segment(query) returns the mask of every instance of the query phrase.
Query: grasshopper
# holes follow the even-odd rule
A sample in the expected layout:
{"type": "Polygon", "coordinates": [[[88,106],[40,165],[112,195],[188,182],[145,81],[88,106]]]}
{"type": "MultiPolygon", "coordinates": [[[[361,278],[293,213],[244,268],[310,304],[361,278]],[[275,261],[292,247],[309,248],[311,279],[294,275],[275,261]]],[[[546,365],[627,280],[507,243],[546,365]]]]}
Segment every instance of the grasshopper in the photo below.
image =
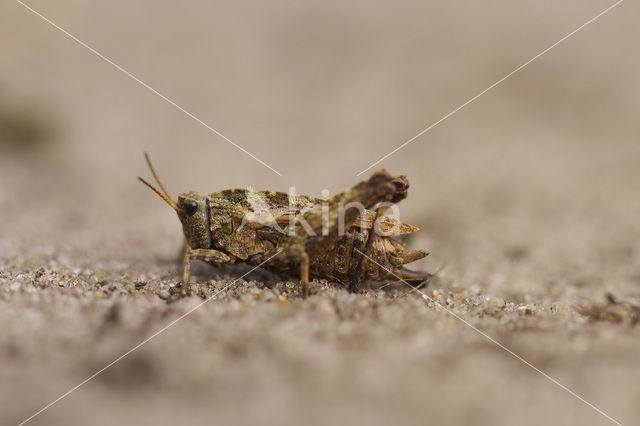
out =
{"type": "Polygon", "coordinates": [[[258,266],[268,260],[263,267],[270,271],[299,276],[305,299],[309,292],[309,278],[322,278],[339,281],[350,280],[349,290],[356,291],[361,279],[377,281],[401,279],[422,282],[431,278],[431,273],[409,271],[402,265],[423,258],[429,254],[421,250],[404,251],[404,246],[392,236],[414,233],[418,228],[382,214],[386,208],[406,198],[409,184],[404,175],[392,177],[384,170],[374,173],[368,180],[358,183],[348,190],[327,199],[322,199],[280,192],[233,189],[215,192],[205,196],[193,191],[181,193],[176,201],[170,196],[158,177],[146,152],[147,164],[161,191],[140,177],[139,179],[175,210],[181,222],[187,245],[183,260],[182,295],[190,294],[190,264],[195,259],[214,265],[230,265],[243,262],[258,266]]]}

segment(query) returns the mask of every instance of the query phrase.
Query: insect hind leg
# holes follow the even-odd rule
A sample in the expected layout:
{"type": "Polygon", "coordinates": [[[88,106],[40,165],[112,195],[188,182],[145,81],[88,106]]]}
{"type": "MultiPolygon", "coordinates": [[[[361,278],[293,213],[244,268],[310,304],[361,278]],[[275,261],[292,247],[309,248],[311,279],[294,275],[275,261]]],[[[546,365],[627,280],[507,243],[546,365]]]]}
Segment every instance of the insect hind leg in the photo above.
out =
{"type": "Polygon", "coordinates": [[[285,248],[279,256],[279,261],[290,266],[292,271],[299,267],[299,271],[300,283],[303,288],[303,296],[306,300],[309,294],[309,281],[310,257],[306,250],[302,241],[296,241],[298,242],[292,243],[285,248]]]}
{"type": "Polygon", "coordinates": [[[408,194],[409,182],[405,175],[398,175],[392,179],[392,183],[396,189],[390,201],[395,204],[402,200],[406,198],[408,194]]]}
{"type": "Polygon", "coordinates": [[[308,254],[305,252],[300,253],[300,266],[301,264],[300,277],[301,283],[303,287],[303,296],[306,300],[309,294],[309,263],[310,263],[308,254]]]}

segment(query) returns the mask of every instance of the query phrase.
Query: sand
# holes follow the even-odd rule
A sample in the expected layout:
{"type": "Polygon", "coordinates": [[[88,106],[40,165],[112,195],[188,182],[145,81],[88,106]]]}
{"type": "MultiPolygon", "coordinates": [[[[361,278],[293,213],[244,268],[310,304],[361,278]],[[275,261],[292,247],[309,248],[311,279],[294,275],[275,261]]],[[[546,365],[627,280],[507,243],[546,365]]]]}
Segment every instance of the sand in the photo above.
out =
{"type": "Polygon", "coordinates": [[[155,7],[122,3],[33,6],[283,173],[281,178],[18,5],[2,6],[4,52],[0,69],[0,345],[0,424],[17,424],[63,396],[28,424],[410,424],[612,424],[612,420],[634,425],[640,417],[639,320],[640,292],[640,148],[637,137],[638,57],[631,53],[637,34],[633,3],[622,5],[376,167],[407,174],[412,186],[401,206],[402,219],[422,229],[406,245],[432,253],[415,267],[439,273],[420,293],[401,284],[349,294],[339,282],[313,281],[310,298],[303,300],[297,280],[242,266],[220,269],[194,264],[195,295],[185,298],[174,297],[182,266],[176,261],[182,238],[176,215],[134,177],[149,176],[142,154],[147,149],[172,194],[193,188],[206,193],[230,187],[285,190],[317,196],[327,187],[333,195],[371,173],[355,174],[608,6],[596,1],[557,6],[551,3],[490,6],[409,5],[401,10],[382,5],[364,8],[336,3],[290,7],[286,5],[155,7]]]}

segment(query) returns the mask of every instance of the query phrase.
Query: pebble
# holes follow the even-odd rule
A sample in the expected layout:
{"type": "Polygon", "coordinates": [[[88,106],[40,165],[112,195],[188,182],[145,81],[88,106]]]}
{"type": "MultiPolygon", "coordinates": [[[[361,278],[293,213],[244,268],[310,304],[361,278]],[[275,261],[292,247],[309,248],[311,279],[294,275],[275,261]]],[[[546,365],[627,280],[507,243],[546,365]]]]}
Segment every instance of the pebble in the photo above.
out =
{"type": "Polygon", "coordinates": [[[504,308],[506,304],[504,300],[498,297],[492,296],[485,296],[482,304],[485,311],[489,313],[495,313],[499,310],[504,308]]]}
{"type": "Polygon", "coordinates": [[[270,302],[275,300],[276,299],[276,295],[271,291],[264,291],[263,294],[263,300],[270,302]]]}
{"type": "Polygon", "coordinates": [[[517,311],[526,315],[530,315],[532,314],[532,310],[530,307],[526,306],[519,306],[517,309],[517,311]]]}
{"type": "Polygon", "coordinates": [[[491,305],[498,308],[502,308],[505,307],[506,303],[505,302],[502,298],[496,297],[490,297],[489,295],[488,300],[490,304],[491,305]]]}
{"type": "Polygon", "coordinates": [[[288,299],[284,296],[282,295],[278,295],[277,300],[279,305],[287,305],[290,303],[288,299]]]}

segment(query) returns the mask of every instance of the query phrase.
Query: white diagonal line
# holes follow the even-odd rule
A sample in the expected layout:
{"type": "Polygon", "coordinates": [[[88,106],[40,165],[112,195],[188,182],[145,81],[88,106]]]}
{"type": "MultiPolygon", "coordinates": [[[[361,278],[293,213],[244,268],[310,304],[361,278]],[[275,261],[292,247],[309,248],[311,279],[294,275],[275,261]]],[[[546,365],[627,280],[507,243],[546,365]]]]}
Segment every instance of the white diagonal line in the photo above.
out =
{"type": "Polygon", "coordinates": [[[224,287],[182,315],[171,322],[167,325],[112,361],[108,364],[88,377],[80,383],[69,390],[50,403],[45,406],[29,417],[21,422],[18,426],[22,426],[82,386],[142,346],[196,310],[209,301],[216,298],[216,296],[227,289],[241,279],[269,261],[270,260],[282,252],[282,250],[280,250],[276,253],[224,287]]]}
{"type": "Polygon", "coordinates": [[[617,425],[622,426],[622,424],[610,416],[594,405],[584,399],[573,391],[533,365],[529,362],[502,344],[474,326],[464,319],[435,300],[431,298],[419,289],[409,283],[370,257],[359,250],[355,249],[357,251],[365,257],[380,267],[388,272],[420,294],[422,298],[436,304],[441,308],[451,315],[508,353],[534,370],[558,386],[590,407],[617,425]]]}
{"type": "Polygon", "coordinates": [[[406,146],[418,138],[468,105],[484,94],[530,64],[534,61],[590,24],[623,2],[625,0],[619,0],[607,8],[591,19],[562,38],[558,41],[542,51],[528,61],[521,65],[505,76],[452,111],[420,132],[419,133],[376,161],[360,172],[356,176],[361,175],[387,158],[406,146]]]}
{"type": "Polygon", "coordinates": [[[31,7],[20,0],[15,1],[66,35],[79,44],[110,64],[123,73],[149,90],[194,120],[231,144],[235,147],[249,156],[278,175],[283,176],[280,172],[269,165],[215,129],[187,110],[143,81],[99,52],[82,41],[31,7]]]}

